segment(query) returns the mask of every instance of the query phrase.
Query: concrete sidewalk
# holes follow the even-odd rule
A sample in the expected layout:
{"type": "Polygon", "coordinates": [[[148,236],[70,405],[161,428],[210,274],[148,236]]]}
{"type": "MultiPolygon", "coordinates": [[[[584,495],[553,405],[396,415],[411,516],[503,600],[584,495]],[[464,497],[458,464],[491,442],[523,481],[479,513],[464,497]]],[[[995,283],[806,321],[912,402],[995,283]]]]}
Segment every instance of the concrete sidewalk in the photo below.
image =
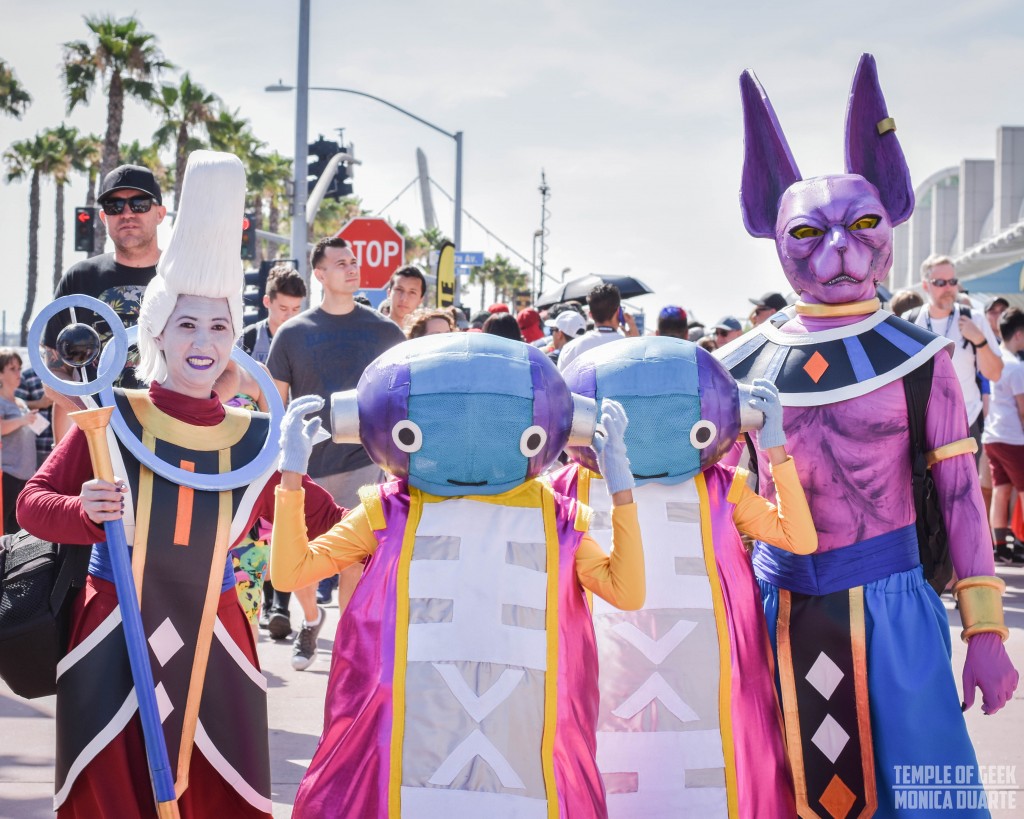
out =
{"type": "MultiPolygon", "coordinates": [[[[258,647],[261,663],[268,682],[270,740],[275,817],[289,817],[297,786],[314,751],[322,728],[323,706],[332,645],[339,615],[336,606],[327,607],[327,620],[319,642],[319,658],[309,671],[297,672],[290,667],[291,641],[274,642],[263,636],[258,647]]],[[[0,682],[0,819],[45,819],[52,816],[52,798],[54,751],[54,698],[28,701],[17,698],[0,682]]],[[[1024,817],[1024,692],[1019,688],[1013,700],[999,714],[989,717],[980,712],[980,694],[974,708],[966,715],[982,768],[1013,781],[1005,782],[1004,808],[992,811],[995,818],[1024,817]]],[[[1017,668],[1024,671],[1024,568],[999,567],[998,574],[1007,581],[1007,594],[1003,601],[1011,634],[1007,647],[1017,668]]],[[[949,612],[954,651],[953,663],[959,688],[966,648],[959,639],[960,625],[956,611],[949,612]]],[[[293,623],[298,624],[299,616],[294,614],[293,623]]],[[[952,608],[947,595],[947,608],[952,608]]]]}

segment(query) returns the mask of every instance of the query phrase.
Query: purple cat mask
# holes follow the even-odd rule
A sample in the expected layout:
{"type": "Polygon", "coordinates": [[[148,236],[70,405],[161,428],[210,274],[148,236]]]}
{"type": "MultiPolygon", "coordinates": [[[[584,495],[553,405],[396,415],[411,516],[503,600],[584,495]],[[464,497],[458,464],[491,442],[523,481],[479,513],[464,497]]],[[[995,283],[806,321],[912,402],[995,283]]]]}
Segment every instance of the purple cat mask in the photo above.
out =
{"type": "Polygon", "coordinates": [[[862,54],[853,82],[846,117],[846,173],[803,180],[766,92],[749,69],[739,77],[744,115],[744,161],[740,197],[744,223],[751,236],[774,239],[786,277],[803,301],[833,304],[866,300],[875,296],[875,285],[886,277],[892,263],[892,229],[909,218],[914,208],[914,196],[908,168],[879,85],[875,60],[871,54],[862,54]]]}

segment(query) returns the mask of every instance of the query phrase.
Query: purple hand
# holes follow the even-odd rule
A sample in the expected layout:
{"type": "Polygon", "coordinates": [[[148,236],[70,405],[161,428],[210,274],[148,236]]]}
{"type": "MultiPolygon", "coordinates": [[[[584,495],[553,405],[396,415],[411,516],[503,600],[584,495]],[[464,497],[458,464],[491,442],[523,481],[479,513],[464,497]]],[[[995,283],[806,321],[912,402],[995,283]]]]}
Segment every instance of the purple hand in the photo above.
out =
{"type": "Polygon", "coordinates": [[[975,687],[981,688],[983,697],[982,710],[985,715],[994,714],[1009,701],[1018,685],[1019,675],[1009,659],[999,633],[981,633],[970,638],[963,673],[964,711],[971,709],[975,700],[975,687]]]}

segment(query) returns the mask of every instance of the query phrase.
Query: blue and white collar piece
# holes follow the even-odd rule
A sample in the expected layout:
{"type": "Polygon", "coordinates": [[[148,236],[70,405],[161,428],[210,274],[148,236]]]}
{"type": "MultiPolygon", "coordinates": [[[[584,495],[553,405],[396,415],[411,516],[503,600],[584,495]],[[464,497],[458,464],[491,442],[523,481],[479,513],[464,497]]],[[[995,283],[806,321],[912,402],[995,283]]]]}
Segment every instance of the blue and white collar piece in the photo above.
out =
{"type": "Polygon", "coordinates": [[[779,328],[795,315],[792,307],[781,313],[775,323],[767,322],[719,349],[715,355],[739,383],[749,384],[754,378],[766,378],[778,386],[782,406],[809,407],[830,404],[867,394],[899,379],[916,369],[943,349],[952,350],[953,342],[881,309],[852,324],[827,330],[789,333],[779,328]]]}

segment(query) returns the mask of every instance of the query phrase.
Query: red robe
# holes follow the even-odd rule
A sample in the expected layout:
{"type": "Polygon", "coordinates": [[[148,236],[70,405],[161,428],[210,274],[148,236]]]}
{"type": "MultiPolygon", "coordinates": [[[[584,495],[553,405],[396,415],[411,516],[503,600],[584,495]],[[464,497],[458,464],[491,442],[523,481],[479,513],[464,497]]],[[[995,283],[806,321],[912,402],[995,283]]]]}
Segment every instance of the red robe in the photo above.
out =
{"type": "MultiPolygon", "coordinates": [[[[139,719],[137,713],[122,731],[97,754],[78,775],[58,812],[58,817],[154,817],[155,811],[139,719]]],[[[93,476],[85,437],[74,428],[30,481],[18,503],[19,518],[34,535],[61,543],[91,543],[105,540],[104,530],[85,516],[79,495],[82,484],[93,476]]],[[[216,771],[196,747],[192,751],[188,787],[178,800],[181,817],[235,817],[268,816],[245,801],[216,771]]],[[[80,644],[118,606],[113,584],[91,575],[74,605],[69,650],[80,644]]],[[[167,414],[198,427],[214,426],[223,420],[225,413],[215,393],[208,399],[189,398],[153,385],[149,394],[156,407],[167,414]]],[[[252,633],[233,587],[221,593],[217,616],[241,651],[256,669],[259,665],[252,633]]],[[[305,521],[311,533],[324,533],[345,514],[326,491],[306,479],[305,521]]],[[[275,488],[281,478],[278,472],[265,485],[251,512],[246,532],[258,516],[273,519],[275,488]]],[[[74,714],[62,714],[58,698],[58,719],[74,719],[74,714]]]]}

